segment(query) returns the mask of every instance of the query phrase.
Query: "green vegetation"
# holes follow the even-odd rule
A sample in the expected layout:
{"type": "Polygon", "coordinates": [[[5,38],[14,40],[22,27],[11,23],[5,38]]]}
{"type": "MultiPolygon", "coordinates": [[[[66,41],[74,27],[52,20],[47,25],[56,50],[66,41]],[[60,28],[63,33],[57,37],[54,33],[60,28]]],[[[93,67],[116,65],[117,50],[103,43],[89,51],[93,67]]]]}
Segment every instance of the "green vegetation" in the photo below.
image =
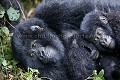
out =
{"type": "Polygon", "coordinates": [[[86,79],[87,80],[91,79],[94,80],[105,80],[104,76],[103,78],[104,74],[104,70],[102,69],[98,74],[96,69],[95,71],[94,69],[92,77],[91,76],[86,79]]]}
{"type": "MultiPolygon", "coordinates": [[[[11,46],[11,39],[12,33],[11,35],[8,29],[6,25],[5,27],[5,25],[0,23],[0,80],[10,80],[14,79],[23,80],[41,80],[41,78],[37,78],[39,77],[37,75],[39,74],[38,70],[33,69],[29,68],[28,67],[28,71],[26,73],[25,70],[18,67],[19,63],[14,60],[13,58],[11,46]]],[[[5,13],[6,11],[9,19],[9,20],[6,20],[8,21],[10,20],[11,21],[15,21],[19,19],[20,18],[20,14],[18,10],[16,10],[12,7],[11,7],[7,10],[3,9],[5,8],[0,5],[0,18],[5,18],[4,15],[5,17],[5,13]]],[[[5,22],[6,19],[3,19],[2,22],[5,22]]],[[[9,22],[8,23],[11,25],[9,22]]]]}

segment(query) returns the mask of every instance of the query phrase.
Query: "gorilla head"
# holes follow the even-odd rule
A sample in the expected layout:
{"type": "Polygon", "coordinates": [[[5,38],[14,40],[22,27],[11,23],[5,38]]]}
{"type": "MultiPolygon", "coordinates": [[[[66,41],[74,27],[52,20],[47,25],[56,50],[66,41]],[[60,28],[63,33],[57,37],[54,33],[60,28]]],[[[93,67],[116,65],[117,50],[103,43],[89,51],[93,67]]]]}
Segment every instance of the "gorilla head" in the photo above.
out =
{"type": "Polygon", "coordinates": [[[110,50],[115,48],[115,44],[114,35],[110,25],[109,25],[106,15],[105,17],[105,13],[101,12],[91,12],[87,14],[86,14],[80,26],[80,28],[83,32],[84,33],[86,34],[84,35],[88,35],[84,37],[88,39],[95,44],[100,50],[105,50],[109,49],[107,50],[111,49],[110,50]]]}
{"type": "Polygon", "coordinates": [[[26,69],[29,67],[34,68],[39,70],[41,74],[39,75],[41,76],[50,78],[54,80],[58,80],[57,79],[59,75],[60,80],[65,80],[65,72],[64,67],[62,61],[63,63],[64,52],[64,48],[61,42],[57,36],[54,32],[47,28],[47,26],[43,21],[36,18],[33,18],[24,22],[21,22],[18,26],[17,24],[16,29],[15,31],[12,39],[13,43],[12,48],[13,46],[14,55],[17,60],[21,62],[26,69]],[[58,76],[53,76],[56,75],[58,76]]]}

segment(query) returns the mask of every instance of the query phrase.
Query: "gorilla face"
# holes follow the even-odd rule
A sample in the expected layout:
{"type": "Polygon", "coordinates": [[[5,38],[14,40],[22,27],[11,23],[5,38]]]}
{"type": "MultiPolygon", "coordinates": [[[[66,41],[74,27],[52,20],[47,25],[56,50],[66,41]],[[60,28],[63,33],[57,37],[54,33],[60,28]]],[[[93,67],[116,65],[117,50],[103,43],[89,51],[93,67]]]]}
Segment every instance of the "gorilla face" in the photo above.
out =
{"type": "Polygon", "coordinates": [[[111,36],[107,35],[105,31],[100,27],[101,28],[97,28],[95,32],[95,36],[94,40],[99,42],[102,46],[107,47],[111,49],[113,49],[115,46],[115,41],[111,36]]]}
{"type": "Polygon", "coordinates": [[[83,33],[87,35],[85,38],[86,38],[96,45],[100,50],[113,49],[115,48],[115,41],[113,37],[114,35],[110,25],[109,24],[107,19],[104,13],[102,12],[91,12],[87,14],[86,14],[81,24],[80,28],[83,32],[83,33]]]}
{"type": "Polygon", "coordinates": [[[34,56],[38,56],[39,60],[40,60],[44,63],[53,62],[58,62],[56,61],[60,59],[60,56],[56,49],[56,48],[51,45],[46,45],[42,44],[39,40],[34,40],[31,42],[31,46],[30,50],[31,56],[36,55],[34,56]]]}
{"type": "Polygon", "coordinates": [[[51,63],[55,64],[59,61],[61,61],[61,60],[64,56],[64,46],[63,46],[61,41],[59,39],[57,35],[49,29],[48,29],[46,24],[43,21],[36,18],[35,18],[28,20],[25,22],[20,23],[17,27],[15,31],[13,37],[13,41],[12,39],[13,43],[13,50],[15,54],[14,54],[17,59],[18,60],[26,66],[31,67],[38,64],[38,62],[44,64],[51,63]],[[30,60],[28,59],[29,57],[30,59],[30,60]]]}

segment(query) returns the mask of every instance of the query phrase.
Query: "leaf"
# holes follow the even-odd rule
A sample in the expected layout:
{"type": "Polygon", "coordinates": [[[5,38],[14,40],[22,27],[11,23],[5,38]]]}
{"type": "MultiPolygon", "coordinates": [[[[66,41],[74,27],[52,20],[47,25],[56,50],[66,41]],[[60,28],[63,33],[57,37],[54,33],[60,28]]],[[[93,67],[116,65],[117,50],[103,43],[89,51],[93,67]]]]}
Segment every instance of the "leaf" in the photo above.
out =
{"type": "Polygon", "coordinates": [[[31,73],[38,73],[40,72],[36,69],[29,68],[30,70],[31,71],[33,72],[31,73]]]}
{"type": "Polygon", "coordinates": [[[101,78],[102,78],[104,74],[104,70],[103,69],[99,72],[98,76],[101,78]]]}
{"type": "Polygon", "coordinates": [[[2,26],[1,31],[7,35],[9,35],[9,31],[7,27],[3,27],[2,26]]]}
{"type": "Polygon", "coordinates": [[[7,61],[4,59],[2,63],[3,66],[7,66],[7,61]]]}
{"type": "Polygon", "coordinates": [[[94,70],[93,73],[94,77],[97,77],[97,70],[94,70]]]}
{"type": "Polygon", "coordinates": [[[0,5],[0,18],[4,18],[3,17],[5,13],[5,9],[0,5]]]}
{"type": "Polygon", "coordinates": [[[20,15],[19,10],[15,10],[15,9],[11,7],[7,10],[7,14],[9,18],[9,20],[14,21],[18,20],[20,17],[20,15]]]}
{"type": "Polygon", "coordinates": [[[100,77],[96,77],[92,80],[102,80],[100,77]]]}

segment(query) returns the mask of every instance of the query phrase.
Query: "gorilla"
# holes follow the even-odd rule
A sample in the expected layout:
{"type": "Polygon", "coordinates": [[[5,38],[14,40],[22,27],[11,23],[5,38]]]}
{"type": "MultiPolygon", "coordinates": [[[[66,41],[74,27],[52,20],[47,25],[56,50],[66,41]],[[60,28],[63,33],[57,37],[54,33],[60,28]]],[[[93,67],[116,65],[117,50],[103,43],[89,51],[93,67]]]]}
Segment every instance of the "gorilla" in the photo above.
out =
{"type": "MultiPolygon", "coordinates": [[[[112,11],[120,11],[120,5],[117,3],[120,3],[120,1],[118,0],[110,1],[112,0],[68,0],[70,1],[66,0],[43,0],[38,6],[35,13],[35,17],[40,18],[38,19],[43,19],[49,26],[52,29],[59,35],[62,35],[62,39],[64,40],[65,44],[66,42],[72,35],[77,34],[78,31],[81,24],[83,20],[86,15],[87,14],[91,12],[102,12],[103,14],[108,13],[112,11]],[[63,37],[64,36],[66,37],[63,37]]],[[[110,29],[111,25],[107,24],[103,26],[107,26],[105,27],[109,28],[109,32],[104,33],[107,34],[109,34],[109,36],[105,36],[104,35],[103,40],[99,41],[102,43],[99,48],[106,51],[113,51],[111,50],[115,48],[115,39],[113,35],[114,35],[112,30],[111,27],[110,29]],[[107,42],[104,40],[107,39],[107,42]],[[110,31],[110,35],[109,33],[110,31]],[[112,44],[111,42],[112,40],[112,44]],[[110,44],[112,45],[109,45],[110,44]]],[[[104,21],[105,17],[104,16],[100,16],[101,20],[104,21]]],[[[100,31],[99,27],[97,30],[98,31],[100,31]]],[[[104,23],[100,24],[100,23],[97,25],[101,25],[104,23]]],[[[95,29],[92,30],[96,31],[95,29]]],[[[98,35],[95,36],[99,37],[98,35]]],[[[107,23],[106,21],[105,23],[107,23]]],[[[85,27],[84,29],[86,29],[85,27]]]]}
{"type": "MultiPolygon", "coordinates": [[[[61,42],[57,36],[57,41],[56,39],[49,39],[48,35],[48,33],[50,37],[50,34],[55,31],[56,33],[54,37],[56,38],[56,34],[60,37],[65,47],[65,58],[64,62],[66,63],[66,67],[65,65],[67,71],[68,79],[75,80],[83,80],[89,76],[96,67],[97,64],[94,58],[96,59],[97,58],[99,53],[98,50],[102,53],[104,53],[107,51],[111,52],[115,49],[116,43],[114,33],[111,28],[111,27],[106,20],[106,18],[104,12],[107,13],[110,11],[115,11],[119,10],[119,0],[111,1],[113,0],[59,0],[43,0],[38,6],[35,13],[35,17],[40,19],[40,22],[34,21],[34,20],[30,22],[26,22],[27,26],[23,21],[22,25],[18,25],[13,37],[13,51],[15,48],[15,56],[26,68],[30,66],[30,67],[38,69],[42,74],[41,75],[49,77],[53,79],[53,80],[67,80],[62,78],[65,78],[65,73],[64,70],[63,63],[62,63],[64,58],[61,55],[63,48],[61,48],[60,44],[63,46],[61,42]],[[37,24],[41,27],[42,26],[38,24],[40,24],[47,26],[45,31],[44,30],[43,32],[44,28],[39,28],[38,26],[34,26],[32,25],[37,24]],[[48,36],[38,38],[38,35],[36,39],[36,35],[40,34],[45,35],[45,34],[48,36]],[[31,48],[32,43],[33,44],[36,43],[37,47],[33,48],[31,48]],[[77,37],[73,38],[74,36],[75,35],[80,35],[80,37],[76,38],[77,37]],[[48,27],[53,30],[49,32],[48,27]],[[85,38],[81,37],[81,32],[85,38]],[[18,35],[23,35],[19,39],[18,35]],[[50,44],[48,47],[44,46],[45,44],[49,45],[50,44]],[[60,76],[60,78],[58,79],[57,75],[58,76],[60,76]],[[56,64],[58,65],[52,65],[54,64],[52,63],[56,64]],[[41,22],[41,20],[43,21],[45,22],[41,22]],[[56,41],[56,44],[52,44],[55,43],[56,41]],[[20,56],[21,54],[22,58],[20,56]],[[88,46],[91,45],[90,47],[88,46]],[[45,54],[40,54],[43,53],[45,54]],[[55,55],[50,55],[53,54],[55,55]]],[[[113,72],[117,72],[117,68],[113,65],[117,66],[118,65],[117,61],[118,61],[116,56],[115,60],[111,58],[106,58],[106,54],[105,56],[101,54],[100,57],[100,65],[105,69],[106,75],[108,72],[109,76],[105,75],[107,77],[112,76],[113,72]],[[104,66],[107,62],[108,66],[112,67],[114,69],[107,70],[106,66],[104,66]],[[109,62],[113,61],[114,65],[109,62]],[[102,60],[101,56],[105,57],[102,60]],[[104,62],[102,61],[107,60],[104,62]]],[[[112,56],[110,55],[110,57],[114,57],[112,56]]]]}
{"type": "Polygon", "coordinates": [[[40,73],[39,77],[43,77],[50,78],[54,80],[67,80],[66,78],[66,74],[63,62],[64,58],[64,47],[62,43],[58,37],[52,30],[48,28],[47,24],[43,21],[36,18],[32,18],[24,22],[19,23],[16,27],[16,31],[15,29],[12,39],[12,47],[14,52],[14,56],[16,60],[20,61],[23,65],[26,70],[29,67],[34,69],[38,69],[41,74],[40,73]]]}
{"type": "MultiPolygon", "coordinates": [[[[5,8],[5,10],[9,9],[10,7],[13,7],[15,10],[19,10],[20,13],[22,12],[20,11],[20,7],[19,7],[20,1],[19,0],[2,0],[0,1],[0,5],[2,5],[2,7],[4,7],[5,8]],[[19,3],[19,4],[18,3],[19,3]]],[[[8,18],[7,14],[5,13],[5,17],[8,20],[8,22],[5,22],[5,26],[7,26],[10,31],[10,32],[13,32],[14,30],[15,25],[17,25],[19,23],[20,19],[17,20],[15,21],[11,21],[8,18]],[[8,22],[10,22],[8,23],[8,22]],[[9,23],[11,23],[9,24],[9,23]],[[11,24],[11,25],[10,25],[11,24]],[[14,26],[14,27],[13,26],[14,26]]],[[[0,18],[0,22],[2,25],[4,25],[4,22],[1,22],[4,21],[3,17],[2,19],[0,18]]]]}
{"type": "MultiPolygon", "coordinates": [[[[85,40],[81,37],[78,36],[81,36],[81,33],[79,33],[79,28],[75,25],[71,23],[69,22],[71,21],[63,21],[66,20],[71,20],[72,18],[72,14],[70,19],[69,14],[69,10],[66,9],[73,9],[69,5],[69,7],[65,4],[69,2],[65,0],[64,1],[60,0],[59,1],[43,0],[38,6],[36,10],[35,17],[36,17],[43,20],[48,24],[50,28],[54,30],[61,39],[62,40],[65,47],[65,59],[64,63],[66,67],[68,79],[73,80],[83,80],[90,76],[92,73],[95,68],[96,70],[96,61],[93,61],[98,57],[99,53],[96,48],[93,44],[90,44],[85,40]],[[68,11],[68,13],[66,16],[66,12],[64,11],[68,11]],[[74,38],[74,39],[71,38],[75,37],[74,38]],[[62,6],[65,5],[64,7],[62,6]]],[[[75,10],[75,7],[78,8],[75,6],[73,6],[75,10]]],[[[72,10],[71,14],[73,12],[72,10]]]]}
{"type": "Polygon", "coordinates": [[[68,0],[70,1],[66,0],[43,0],[38,6],[35,12],[35,17],[42,19],[53,29],[58,33],[59,33],[62,28],[63,30],[63,27],[56,26],[61,23],[58,22],[67,23],[74,25],[74,29],[75,27],[79,28],[79,26],[81,23],[81,22],[86,14],[92,11],[102,11],[107,13],[111,11],[118,11],[120,10],[119,6],[120,8],[120,1],[118,0],[113,0],[115,1],[111,0],[68,0]]]}
{"type": "MultiPolygon", "coordinates": [[[[79,54],[80,55],[76,57],[83,59],[81,58],[82,54],[83,48],[79,47],[77,47],[78,51],[80,52],[74,53],[74,51],[76,48],[71,49],[68,47],[72,47],[72,41],[69,43],[69,41],[71,38],[73,36],[77,34],[79,35],[78,31],[79,32],[82,32],[84,38],[83,40],[87,40],[88,43],[95,44],[92,46],[95,46],[99,50],[101,54],[100,56],[104,56],[106,61],[105,65],[106,63],[110,64],[112,60],[111,58],[107,58],[105,57],[107,56],[102,54],[105,53],[109,53],[110,55],[110,57],[112,57],[111,52],[114,51],[115,51],[116,43],[115,35],[112,28],[111,29],[112,25],[109,24],[105,15],[105,14],[110,12],[113,11],[119,11],[120,9],[120,1],[118,0],[113,0],[115,1],[109,0],[68,0],[70,1],[66,0],[43,0],[38,6],[35,13],[35,17],[40,18],[38,19],[43,19],[49,26],[52,29],[58,34],[64,36],[66,36],[61,38],[67,49],[66,50],[66,55],[69,62],[71,59],[71,62],[73,61],[72,59],[77,59],[72,56],[70,56],[71,51],[73,55],[79,54]],[[109,60],[107,62],[106,58],[107,59],[109,60]],[[71,44],[68,46],[67,44],[71,44]],[[81,51],[79,51],[80,50],[81,48],[81,51]],[[70,50],[70,53],[69,52],[70,50]]],[[[83,63],[78,61],[79,62],[75,61],[73,63],[67,62],[72,65],[75,65],[74,68],[77,68],[78,65],[75,64],[79,63],[77,64],[81,64],[83,63]]],[[[108,71],[110,70],[105,70],[107,74],[107,73],[111,75],[114,71],[113,72],[111,68],[109,73],[108,71]]],[[[101,58],[100,62],[102,67],[104,68],[104,66],[102,66],[103,59],[101,58]]],[[[87,58],[90,54],[86,57],[85,56],[83,61],[88,59],[87,58]]],[[[118,64],[113,58],[113,60],[115,63],[115,65],[119,65],[118,64]]],[[[77,69],[73,69],[75,71],[72,71],[71,70],[71,74],[75,72],[76,70],[77,69]]],[[[80,43],[79,39],[76,39],[77,42],[80,43]]],[[[83,70],[84,72],[84,69],[78,69],[77,71],[83,70]]],[[[114,66],[111,66],[116,70],[119,68],[114,68],[114,66]]],[[[113,79],[111,78],[107,78],[108,80],[113,79]]],[[[82,44],[76,44],[79,46],[82,44]]],[[[107,75],[106,75],[106,77],[110,77],[107,75]]],[[[116,55],[115,58],[117,59],[116,55]]],[[[85,41],[84,45],[86,43],[85,41]]],[[[66,66],[69,67],[71,67],[70,66],[66,66]]],[[[112,65],[107,65],[110,66],[112,65]]],[[[80,41],[82,42],[82,40],[80,41]]],[[[83,66],[85,66],[84,64],[83,66]]],[[[85,69],[87,69],[86,67],[85,69]]],[[[80,79],[82,80],[82,78],[80,79]]],[[[89,63],[89,60],[88,61],[89,63]]],[[[69,69],[68,70],[69,72],[69,69]]]]}
{"type": "Polygon", "coordinates": [[[87,37],[83,37],[88,40],[95,45],[100,53],[99,62],[101,66],[101,69],[102,67],[105,71],[105,76],[107,80],[113,80],[113,79],[118,80],[120,79],[120,75],[119,77],[120,73],[119,70],[120,70],[119,66],[120,62],[119,60],[119,56],[116,55],[119,54],[119,53],[114,50],[118,49],[116,47],[116,40],[115,36],[116,37],[114,33],[111,25],[109,24],[108,19],[106,16],[107,16],[107,14],[103,14],[105,13],[98,11],[100,12],[91,12],[85,15],[85,16],[80,26],[80,30],[82,30],[83,34],[86,35],[87,35],[87,37]]]}

